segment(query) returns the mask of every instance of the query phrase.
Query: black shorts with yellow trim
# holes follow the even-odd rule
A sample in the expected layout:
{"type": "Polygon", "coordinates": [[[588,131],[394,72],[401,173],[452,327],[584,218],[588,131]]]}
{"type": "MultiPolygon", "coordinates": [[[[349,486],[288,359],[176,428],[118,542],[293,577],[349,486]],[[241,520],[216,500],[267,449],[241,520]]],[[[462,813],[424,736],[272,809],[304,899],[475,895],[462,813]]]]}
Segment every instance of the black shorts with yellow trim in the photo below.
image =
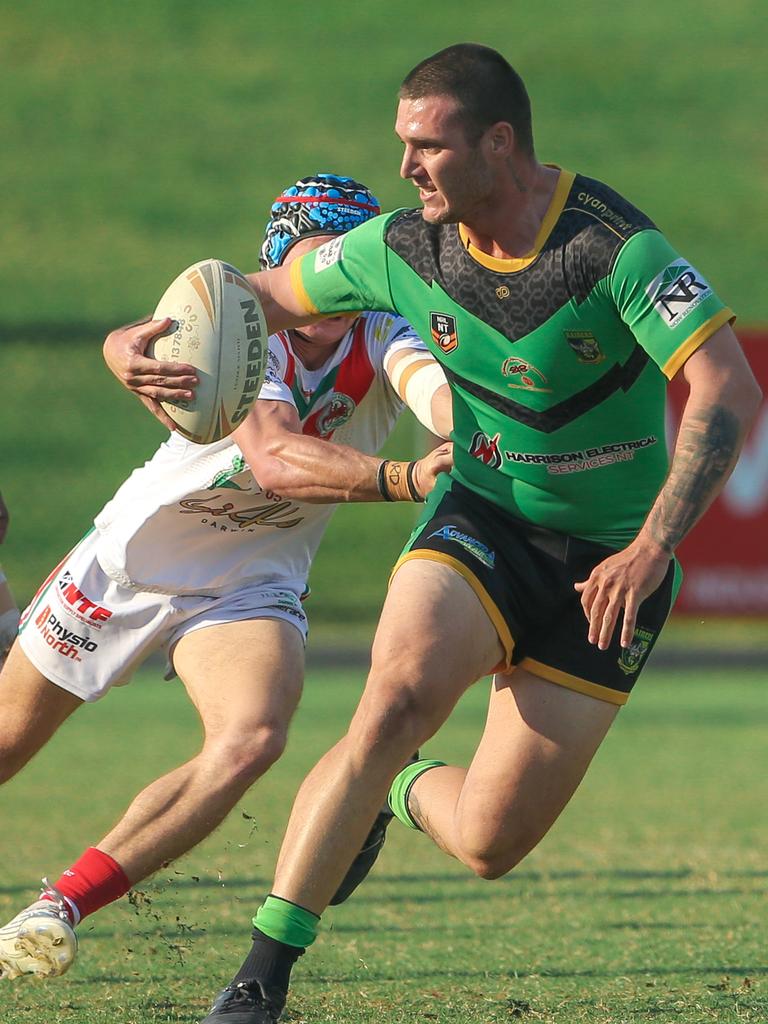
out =
{"type": "Polygon", "coordinates": [[[586,580],[596,565],[616,549],[532,525],[507,513],[453,480],[438,499],[430,517],[416,529],[392,572],[409,559],[424,558],[449,565],[471,585],[492,621],[506,653],[506,663],[498,669],[508,671],[517,665],[547,680],[615,704],[624,705],[662,629],[678,591],[681,575],[677,562],[673,559],[663,583],[640,606],[632,644],[627,650],[620,647],[620,625],[616,628],[608,650],[602,651],[588,642],[588,626],[574,582],[586,580]]]}

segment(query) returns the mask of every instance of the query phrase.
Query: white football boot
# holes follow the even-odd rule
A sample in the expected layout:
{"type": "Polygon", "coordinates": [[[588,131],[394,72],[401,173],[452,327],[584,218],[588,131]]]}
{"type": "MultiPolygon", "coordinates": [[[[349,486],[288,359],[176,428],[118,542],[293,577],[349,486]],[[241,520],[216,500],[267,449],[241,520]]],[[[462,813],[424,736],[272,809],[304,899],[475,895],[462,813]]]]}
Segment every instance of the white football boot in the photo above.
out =
{"type": "Polygon", "coordinates": [[[71,920],[71,913],[63,897],[44,880],[44,894],[50,894],[51,899],[40,899],[23,910],[0,930],[0,979],[14,979],[23,975],[34,975],[41,978],[63,975],[73,963],[77,953],[78,942],[71,920]]]}

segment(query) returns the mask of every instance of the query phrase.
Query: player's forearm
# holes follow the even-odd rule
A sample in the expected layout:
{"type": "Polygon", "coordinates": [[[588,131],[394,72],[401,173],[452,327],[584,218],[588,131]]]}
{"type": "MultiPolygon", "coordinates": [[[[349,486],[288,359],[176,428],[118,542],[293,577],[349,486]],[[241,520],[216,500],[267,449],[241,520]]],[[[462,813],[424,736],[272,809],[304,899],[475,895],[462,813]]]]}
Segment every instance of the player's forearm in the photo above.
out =
{"type": "Polygon", "coordinates": [[[450,468],[450,446],[445,446],[414,462],[386,460],[364,454],[351,447],[329,443],[313,437],[294,434],[265,443],[249,457],[247,443],[240,446],[260,485],[284,497],[311,503],[390,501],[421,501],[434,485],[437,474],[450,468]]]}
{"type": "Polygon", "coordinates": [[[670,471],[638,537],[638,542],[648,541],[670,555],[704,513],[719,493],[733,470],[751,421],[750,415],[733,407],[732,403],[693,403],[689,400],[682,419],[670,471]]]}
{"type": "Polygon", "coordinates": [[[383,499],[377,485],[377,474],[380,460],[349,447],[326,442],[317,438],[300,435],[292,435],[286,439],[273,442],[267,446],[267,452],[255,469],[255,474],[262,486],[267,486],[284,497],[312,503],[379,501],[383,499]]]}

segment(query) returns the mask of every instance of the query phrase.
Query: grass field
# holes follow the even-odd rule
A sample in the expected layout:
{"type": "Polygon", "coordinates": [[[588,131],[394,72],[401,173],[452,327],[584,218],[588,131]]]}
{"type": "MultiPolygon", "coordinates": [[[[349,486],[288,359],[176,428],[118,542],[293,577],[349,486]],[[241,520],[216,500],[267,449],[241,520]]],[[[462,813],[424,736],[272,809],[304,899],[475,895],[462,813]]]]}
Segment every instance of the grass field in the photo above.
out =
{"type": "MultiPolygon", "coordinates": [[[[372,186],[388,209],[414,203],[413,188],[397,179],[399,148],[392,131],[395,92],[404,73],[422,57],[450,43],[468,39],[496,46],[521,70],[532,95],[538,156],[607,181],[645,209],[748,324],[768,320],[763,274],[768,214],[764,3],[759,0],[649,0],[638,6],[583,0],[581,4],[389,0],[340,5],[140,0],[118,5],[111,0],[0,0],[0,183],[3,193],[0,331],[0,486],[13,518],[0,558],[22,603],[77,539],[128,472],[150,455],[165,433],[105,372],[99,350],[106,329],[146,313],[181,267],[210,255],[253,269],[269,203],[283,185],[320,168],[354,175],[372,186]]],[[[289,1024],[700,1024],[768,1021],[765,672],[649,672],[603,748],[577,798],[549,837],[513,875],[494,884],[474,880],[422,838],[394,826],[381,865],[352,902],[327,916],[321,938],[299,966],[286,1018],[289,1024]]],[[[343,728],[356,699],[360,673],[312,671],[286,757],[209,841],[126,899],[84,923],[79,964],[57,983],[0,985],[0,1024],[196,1024],[248,949],[249,918],[269,885],[279,842],[298,781],[343,728]]],[[[132,686],[79,713],[31,766],[0,792],[0,923],[29,901],[41,874],[54,876],[104,833],[138,788],[194,751],[199,728],[180,688],[147,671],[132,686]]],[[[340,509],[313,569],[312,633],[346,643],[369,636],[393,561],[413,519],[412,507],[340,509]]],[[[479,683],[427,751],[465,762],[480,732],[486,695],[479,683]]],[[[765,622],[730,633],[703,620],[683,629],[677,645],[700,655],[730,635],[735,648],[765,644],[765,622]]],[[[419,446],[412,421],[405,420],[386,451],[404,457],[419,446]]]]}
{"type": "Polygon", "coordinates": [[[1,4],[0,72],[5,244],[0,251],[0,273],[6,283],[2,319],[7,324],[81,325],[137,315],[152,304],[181,267],[210,254],[252,266],[268,203],[283,184],[320,167],[338,168],[372,184],[388,208],[413,204],[413,188],[396,178],[400,151],[392,130],[396,90],[406,71],[426,55],[450,43],[469,39],[497,47],[520,69],[532,94],[539,156],[606,179],[651,213],[692,261],[698,261],[743,317],[766,317],[764,301],[750,271],[760,266],[767,198],[761,184],[768,148],[761,126],[766,95],[764,5],[757,0],[732,0],[727,4],[677,0],[673,20],[665,0],[649,0],[640,7],[589,0],[577,5],[541,0],[534,6],[490,0],[471,8],[458,0],[390,1],[385,12],[375,0],[359,0],[353,8],[332,10],[304,0],[293,3],[289,24],[282,6],[231,0],[224,7],[173,0],[135,0],[128,9],[112,0],[30,0],[22,5],[1,4]]]}
{"type": "MultiPolygon", "coordinates": [[[[321,938],[298,966],[286,1020],[295,1024],[500,1024],[518,1020],[551,1024],[678,1024],[756,1022],[768,1019],[766,862],[768,786],[765,770],[767,712],[762,678],[746,673],[668,674],[650,669],[601,750],[581,790],[551,834],[515,873],[494,884],[473,879],[423,838],[394,825],[385,853],[370,880],[348,904],[327,915],[321,938]]],[[[67,977],[47,984],[17,982],[0,988],[0,1020],[5,1024],[149,1024],[194,1024],[241,960],[248,945],[249,916],[267,888],[292,796],[304,772],[339,733],[356,699],[358,677],[345,673],[312,673],[282,764],[249,793],[222,828],[189,856],[140,887],[140,892],[83,923],[80,960],[67,977]]],[[[104,833],[137,788],[194,751],[198,726],[180,688],[146,672],[133,685],[78,713],[34,762],[1,793],[0,920],[27,903],[41,874],[54,875],[104,833]]],[[[481,682],[467,696],[427,752],[461,762],[467,759],[481,729],[487,686],[481,682]]]]}
{"type": "MultiPolygon", "coordinates": [[[[768,159],[765,131],[765,5],[757,0],[732,0],[726,5],[693,0],[649,1],[639,7],[589,0],[574,6],[551,0],[528,5],[492,0],[471,7],[457,0],[391,1],[385,10],[373,0],[338,9],[297,0],[288,19],[282,6],[233,0],[224,5],[137,0],[129,6],[86,0],[36,0],[14,5],[0,0],[0,179],[4,200],[0,274],[4,283],[0,325],[0,379],[2,383],[0,485],[15,521],[0,556],[22,601],[85,530],[91,517],[131,468],[148,457],[163,432],[106,374],[98,351],[105,329],[145,313],[182,266],[214,254],[249,269],[254,265],[269,202],[282,186],[320,167],[352,174],[371,184],[387,208],[414,203],[414,188],[398,180],[399,147],[392,131],[395,92],[404,73],[420,58],[449,43],[469,39],[499,47],[523,73],[532,96],[539,156],[608,181],[649,212],[686,256],[697,263],[746,323],[768,318],[761,278],[768,194],[763,186],[768,159]]],[[[408,528],[412,509],[343,510],[314,569],[314,623],[373,622],[383,594],[386,573],[408,528]]],[[[413,448],[410,424],[392,448],[403,457],[413,448]]]]}

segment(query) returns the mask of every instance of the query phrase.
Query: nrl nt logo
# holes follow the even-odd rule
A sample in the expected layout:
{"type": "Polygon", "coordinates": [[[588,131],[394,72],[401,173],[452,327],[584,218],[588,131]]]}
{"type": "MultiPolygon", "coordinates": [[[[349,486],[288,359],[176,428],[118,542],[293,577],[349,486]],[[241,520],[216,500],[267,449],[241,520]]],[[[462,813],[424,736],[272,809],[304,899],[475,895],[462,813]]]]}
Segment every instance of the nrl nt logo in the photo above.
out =
{"type": "Polygon", "coordinates": [[[437,312],[431,312],[430,319],[431,337],[444,353],[449,353],[455,350],[458,346],[457,326],[455,317],[451,315],[437,312]]]}

